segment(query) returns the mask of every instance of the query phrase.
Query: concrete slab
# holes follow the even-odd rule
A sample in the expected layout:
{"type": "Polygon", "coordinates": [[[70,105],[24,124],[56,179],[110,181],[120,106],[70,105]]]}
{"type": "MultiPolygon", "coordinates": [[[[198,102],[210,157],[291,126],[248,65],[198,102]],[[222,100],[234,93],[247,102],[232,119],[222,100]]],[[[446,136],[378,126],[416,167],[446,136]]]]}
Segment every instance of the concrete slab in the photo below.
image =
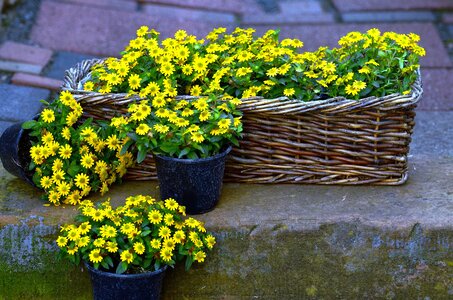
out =
{"type": "Polygon", "coordinates": [[[188,0],[184,1],[176,0],[137,0],[144,4],[159,4],[173,6],[178,7],[193,8],[201,10],[207,10],[225,12],[229,12],[233,13],[238,14],[242,13],[245,5],[247,5],[247,2],[252,2],[249,0],[242,1],[240,0],[188,0]]]}
{"type": "Polygon", "coordinates": [[[364,12],[356,12],[342,13],[341,17],[344,22],[432,22],[436,21],[436,17],[434,13],[429,11],[381,11],[377,12],[373,11],[366,11],[364,12]]]}
{"type": "MultiPolygon", "coordinates": [[[[436,28],[430,23],[361,23],[359,24],[331,24],[309,25],[283,25],[279,26],[282,38],[300,38],[304,43],[304,47],[301,51],[311,51],[315,50],[320,46],[338,47],[337,42],[339,38],[352,31],[359,31],[364,32],[371,28],[379,28],[382,32],[387,31],[394,31],[400,33],[408,33],[413,32],[419,34],[421,37],[420,45],[426,48],[427,55],[421,59],[421,65],[428,67],[451,67],[452,63],[436,28]]],[[[272,26],[256,25],[257,34],[261,34],[270,29],[276,29],[272,26]]]]}
{"type": "Polygon", "coordinates": [[[55,53],[54,57],[50,66],[46,72],[45,75],[48,77],[60,80],[63,80],[66,70],[73,67],[78,63],[84,60],[96,58],[100,58],[92,55],[86,55],[78,53],[61,51],[55,53]]]}
{"type": "Polygon", "coordinates": [[[214,23],[209,23],[199,20],[179,22],[167,17],[153,17],[141,12],[132,12],[113,10],[47,1],[43,1],[34,26],[31,33],[31,40],[45,47],[56,50],[61,50],[101,56],[117,56],[135,35],[138,28],[144,24],[159,31],[164,38],[171,36],[179,29],[185,29],[190,33],[201,37],[205,35],[215,27],[222,26],[232,27],[231,25],[220,22],[214,23]]]}
{"type": "Polygon", "coordinates": [[[388,10],[447,10],[453,8],[453,2],[449,0],[432,0],[428,1],[424,0],[412,0],[408,1],[402,0],[369,0],[365,1],[349,0],[332,0],[337,9],[341,11],[365,11],[388,10]]]}
{"type": "Polygon", "coordinates": [[[236,15],[230,12],[226,12],[203,10],[199,9],[182,7],[178,6],[172,6],[157,4],[143,4],[143,11],[149,15],[153,17],[166,17],[179,22],[183,22],[186,20],[193,21],[197,20],[201,20],[204,22],[209,22],[218,23],[216,22],[234,23],[236,19],[236,15]]]}
{"type": "Polygon", "coordinates": [[[424,93],[422,98],[418,106],[418,110],[429,110],[436,111],[449,110],[453,110],[453,96],[451,90],[452,85],[453,87],[453,70],[449,69],[440,69],[422,68],[421,73],[424,93]]]}
{"type": "Polygon", "coordinates": [[[0,84],[0,119],[6,121],[17,122],[31,119],[34,115],[40,111],[42,105],[39,100],[48,98],[51,93],[47,90],[39,88],[27,87],[5,84],[0,84]]]}
{"type": "MultiPolygon", "coordinates": [[[[167,273],[162,298],[221,299],[263,298],[268,299],[308,299],[318,297],[324,299],[379,299],[383,298],[414,299],[421,295],[434,299],[447,299],[452,295],[453,227],[451,220],[453,208],[453,158],[449,144],[442,145],[450,149],[446,154],[441,147],[416,149],[427,145],[444,143],[432,130],[437,127],[441,131],[447,127],[452,113],[419,112],[417,122],[426,126],[417,128],[414,137],[420,143],[414,147],[410,161],[410,179],[405,185],[396,187],[288,185],[259,185],[225,184],[220,201],[216,209],[197,218],[206,222],[206,228],[217,236],[217,245],[203,265],[195,264],[189,272],[184,272],[182,264],[167,273]]],[[[57,248],[53,240],[58,233],[58,224],[70,221],[76,213],[75,207],[45,207],[39,199],[40,191],[7,174],[0,166],[0,240],[0,295],[7,299],[23,298],[64,299],[76,295],[80,299],[92,299],[88,274],[56,258],[57,248]]],[[[111,197],[114,203],[121,204],[128,195],[140,193],[158,195],[157,182],[127,182],[113,188],[106,197],[111,197]]],[[[450,129],[443,133],[449,140],[453,140],[450,129]]]]}

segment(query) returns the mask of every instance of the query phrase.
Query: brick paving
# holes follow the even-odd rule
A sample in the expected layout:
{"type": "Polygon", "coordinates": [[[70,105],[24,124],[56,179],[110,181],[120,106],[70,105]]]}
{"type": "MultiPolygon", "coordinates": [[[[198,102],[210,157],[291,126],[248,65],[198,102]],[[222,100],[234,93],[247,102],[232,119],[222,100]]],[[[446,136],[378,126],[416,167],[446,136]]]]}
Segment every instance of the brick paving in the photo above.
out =
{"type": "Polygon", "coordinates": [[[57,90],[66,70],[82,60],[94,57],[118,56],[140,25],[147,25],[161,32],[162,37],[172,36],[176,30],[182,29],[201,37],[215,27],[222,26],[232,29],[238,26],[255,27],[260,34],[270,28],[280,28],[282,37],[294,37],[302,39],[305,44],[304,50],[311,51],[322,45],[335,46],[338,38],[350,31],[364,31],[375,26],[383,31],[414,32],[421,35],[421,45],[427,49],[427,56],[421,59],[424,96],[417,110],[453,110],[453,101],[450,92],[453,81],[453,0],[369,0],[365,1],[345,0],[150,0],[42,0],[31,30],[11,36],[5,35],[0,46],[0,99],[3,107],[0,111],[0,132],[11,122],[33,115],[40,108],[39,99],[49,97],[51,90],[57,90]],[[30,39],[17,38],[13,36],[28,36],[30,39]]]}

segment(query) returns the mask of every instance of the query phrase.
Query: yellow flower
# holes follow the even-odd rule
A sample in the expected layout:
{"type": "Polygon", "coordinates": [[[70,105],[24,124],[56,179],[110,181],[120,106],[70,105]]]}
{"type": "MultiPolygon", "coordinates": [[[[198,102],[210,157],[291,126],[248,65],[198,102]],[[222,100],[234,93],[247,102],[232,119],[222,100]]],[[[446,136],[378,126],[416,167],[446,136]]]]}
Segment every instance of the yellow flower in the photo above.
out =
{"type": "Polygon", "coordinates": [[[67,238],[63,236],[59,236],[56,241],[58,246],[61,248],[65,246],[66,246],[66,245],[68,241],[68,239],[67,238]]]}
{"type": "Polygon", "coordinates": [[[40,180],[40,182],[41,186],[45,189],[49,189],[47,188],[51,187],[52,183],[53,183],[51,178],[47,176],[43,176],[40,180]]]}
{"type": "Polygon", "coordinates": [[[69,127],[65,127],[64,129],[63,127],[62,134],[63,138],[67,140],[70,140],[71,136],[70,130],[69,127]]]}
{"type": "Polygon", "coordinates": [[[60,94],[60,100],[64,105],[68,106],[72,105],[70,104],[75,101],[72,94],[68,91],[62,91],[60,94]]]}
{"type": "Polygon", "coordinates": [[[145,251],[145,246],[140,242],[136,242],[133,247],[136,253],[140,255],[144,253],[145,251]]]}
{"type": "Polygon", "coordinates": [[[164,239],[163,244],[162,242],[162,246],[163,248],[167,248],[173,250],[174,250],[176,242],[175,244],[175,241],[171,238],[167,238],[169,239],[164,239]]]}
{"type": "Polygon", "coordinates": [[[191,66],[189,65],[184,65],[182,68],[182,70],[183,74],[188,76],[192,74],[193,70],[191,66]]]}
{"type": "Polygon", "coordinates": [[[225,129],[229,128],[229,127],[231,124],[231,120],[229,119],[220,119],[222,120],[218,121],[218,125],[221,129],[225,129]]]}
{"type": "Polygon", "coordinates": [[[208,64],[206,60],[204,58],[200,57],[195,57],[192,64],[192,68],[198,73],[203,73],[206,69],[208,64]]]}
{"type": "Polygon", "coordinates": [[[161,247],[161,243],[160,240],[156,239],[151,240],[151,244],[150,242],[152,248],[157,249],[159,249],[161,247]]]}
{"type": "Polygon", "coordinates": [[[149,30],[148,26],[141,26],[137,31],[137,35],[138,37],[142,37],[146,35],[147,34],[149,30]]]}
{"type": "Polygon", "coordinates": [[[170,210],[175,211],[179,206],[179,205],[175,199],[169,198],[164,201],[165,203],[165,207],[170,210]]]}
{"type": "Polygon", "coordinates": [[[197,132],[196,132],[191,135],[191,140],[197,143],[202,143],[205,139],[201,133],[197,132]]]}
{"type": "Polygon", "coordinates": [[[103,211],[99,210],[95,210],[91,215],[91,218],[95,221],[99,222],[103,220],[104,219],[104,215],[103,211]]]}
{"type": "Polygon", "coordinates": [[[169,238],[171,234],[171,230],[167,226],[163,226],[161,227],[160,228],[158,233],[159,237],[166,239],[164,238],[169,238]]]}
{"type": "Polygon", "coordinates": [[[45,133],[42,137],[42,142],[47,145],[51,144],[54,140],[54,138],[51,132],[49,132],[45,133]]]}
{"type": "Polygon", "coordinates": [[[206,255],[203,251],[199,251],[194,254],[194,260],[196,260],[198,262],[204,262],[205,257],[206,259],[206,255]]]}
{"type": "Polygon", "coordinates": [[[49,109],[45,109],[41,112],[41,116],[44,122],[49,123],[53,122],[55,120],[55,116],[53,111],[49,109]]]}
{"type": "Polygon", "coordinates": [[[139,125],[136,129],[136,133],[139,135],[144,135],[148,133],[151,129],[147,124],[142,123],[142,124],[139,125]]]}
{"type": "Polygon", "coordinates": [[[97,247],[104,247],[104,246],[106,242],[104,238],[97,238],[93,243],[94,246],[97,247]]]}
{"type": "Polygon", "coordinates": [[[274,76],[278,75],[279,71],[279,69],[274,67],[270,69],[266,72],[266,73],[267,76],[272,77],[276,77],[274,76]]]}
{"type": "Polygon", "coordinates": [[[190,91],[190,95],[195,96],[200,96],[202,91],[200,86],[199,85],[195,85],[191,87],[190,91]]]}
{"type": "Polygon", "coordinates": [[[59,182],[57,185],[57,190],[59,195],[61,196],[65,196],[69,194],[71,187],[71,185],[69,183],[65,182],[59,182]]]}
{"type": "Polygon", "coordinates": [[[286,88],[285,90],[284,88],[283,94],[288,97],[293,96],[295,93],[295,89],[293,88],[286,88]]]}
{"type": "Polygon", "coordinates": [[[71,229],[68,233],[67,238],[71,241],[75,241],[79,239],[80,238],[80,234],[77,229],[71,229]]]}
{"type": "Polygon", "coordinates": [[[118,248],[117,243],[109,241],[107,242],[105,247],[108,252],[112,253],[116,253],[118,250],[118,248]]]}
{"type": "Polygon", "coordinates": [[[111,150],[116,150],[120,148],[121,146],[120,142],[118,138],[115,134],[111,135],[107,138],[107,147],[111,150]]]}
{"type": "Polygon", "coordinates": [[[154,209],[149,212],[148,217],[149,221],[153,224],[159,224],[162,220],[162,214],[158,211],[154,209]]]}
{"type": "Polygon", "coordinates": [[[174,233],[173,238],[176,243],[182,243],[185,238],[185,235],[184,231],[180,230],[179,230],[174,233]]]}
{"type": "Polygon", "coordinates": [[[141,79],[139,75],[137,74],[133,74],[129,76],[128,82],[131,89],[136,90],[140,87],[141,79]]]}
{"type": "Polygon", "coordinates": [[[195,219],[191,217],[189,217],[189,218],[185,220],[185,224],[190,228],[194,228],[198,226],[199,224],[199,222],[195,219]]]}
{"type": "Polygon", "coordinates": [[[66,118],[66,124],[67,126],[71,126],[77,122],[79,116],[78,115],[76,112],[73,111],[69,113],[66,118]]]}
{"type": "Polygon", "coordinates": [[[87,81],[84,85],[84,90],[87,91],[92,91],[94,90],[94,86],[93,82],[89,81],[87,81]]]}
{"type": "Polygon", "coordinates": [[[99,249],[94,249],[90,252],[89,257],[90,261],[93,263],[98,263],[102,262],[103,258],[101,254],[100,253],[101,250],[99,249]]]}
{"type": "Polygon", "coordinates": [[[82,189],[86,188],[89,184],[89,178],[86,174],[82,173],[80,173],[76,175],[75,180],[75,184],[78,188],[82,189]]]}
{"type": "Polygon", "coordinates": [[[207,235],[205,239],[206,246],[210,249],[212,249],[216,242],[215,237],[211,235],[207,235]]]}
{"type": "Polygon", "coordinates": [[[79,248],[78,247],[74,245],[74,246],[67,247],[69,248],[67,250],[68,254],[73,255],[77,252],[79,248]]]}
{"type": "Polygon", "coordinates": [[[160,252],[160,255],[163,261],[168,262],[172,259],[173,251],[170,249],[166,248],[162,248],[160,252]]]}
{"type": "Polygon", "coordinates": [[[169,131],[169,127],[167,125],[155,124],[153,127],[155,131],[157,131],[159,133],[164,134],[168,132],[169,131]]]}
{"type": "Polygon", "coordinates": [[[72,153],[72,149],[70,145],[66,144],[62,146],[61,145],[59,149],[59,153],[61,157],[61,158],[65,159],[69,159],[70,158],[72,153]]]}
{"type": "Polygon", "coordinates": [[[159,70],[164,76],[168,77],[173,74],[173,73],[175,70],[174,66],[172,64],[168,63],[163,63],[165,64],[162,64],[159,70]]]}
{"type": "Polygon", "coordinates": [[[108,225],[104,225],[100,227],[100,232],[102,237],[107,239],[108,238],[113,238],[117,236],[117,232],[115,228],[115,227],[108,225]]]}
{"type": "Polygon", "coordinates": [[[88,236],[84,236],[80,238],[77,242],[77,246],[80,247],[84,247],[88,245],[90,241],[90,237],[88,236]]]}
{"type": "Polygon", "coordinates": [[[168,213],[166,215],[165,213],[164,219],[165,225],[170,226],[174,224],[174,222],[173,215],[168,213]]]}
{"type": "Polygon", "coordinates": [[[122,252],[120,256],[121,261],[127,262],[128,263],[132,263],[134,258],[133,254],[128,250],[126,250],[122,252]]]}
{"type": "Polygon", "coordinates": [[[88,222],[84,222],[79,225],[78,230],[81,235],[83,235],[89,232],[91,228],[91,224],[88,222]]]}

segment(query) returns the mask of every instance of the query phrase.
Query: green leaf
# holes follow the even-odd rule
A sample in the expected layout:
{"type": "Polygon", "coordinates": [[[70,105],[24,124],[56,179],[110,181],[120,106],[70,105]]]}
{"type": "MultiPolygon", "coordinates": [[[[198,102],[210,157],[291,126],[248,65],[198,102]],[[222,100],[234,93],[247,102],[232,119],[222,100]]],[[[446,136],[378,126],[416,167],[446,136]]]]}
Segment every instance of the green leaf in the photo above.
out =
{"type": "Polygon", "coordinates": [[[120,155],[124,155],[127,151],[129,148],[134,142],[133,140],[129,140],[122,148],[120,152],[120,155]]]}
{"type": "Polygon", "coordinates": [[[181,158],[190,152],[192,150],[188,147],[185,148],[179,153],[178,158],[181,158]]]}
{"type": "Polygon", "coordinates": [[[143,263],[143,268],[146,269],[151,265],[152,259],[153,258],[147,258],[149,259],[145,259],[143,263]]]}
{"type": "Polygon", "coordinates": [[[78,165],[76,160],[73,160],[70,164],[70,165],[67,171],[68,173],[71,177],[75,177],[79,172],[80,168],[80,166],[78,165]]]}
{"type": "Polygon", "coordinates": [[[102,267],[107,270],[108,268],[109,270],[109,265],[108,264],[104,259],[101,263],[102,267]]]}
{"type": "Polygon", "coordinates": [[[239,143],[237,139],[235,137],[231,137],[230,140],[231,143],[236,146],[239,147],[239,143]]]}
{"type": "Polygon", "coordinates": [[[28,167],[29,170],[33,170],[36,166],[34,162],[32,161],[31,161],[28,167]]]}
{"type": "Polygon", "coordinates": [[[107,266],[113,267],[114,265],[111,257],[110,256],[106,256],[104,259],[104,261],[109,265],[107,266]]]}
{"type": "Polygon", "coordinates": [[[190,268],[193,262],[193,260],[192,256],[188,255],[190,256],[187,256],[185,263],[185,269],[187,272],[190,268]]]}
{"type": "Polygon", "coordinates": [[[125,272],[126,271],[128,267],[128,263],[124,261],[119,264],[118,265],[116,271],[117,274],[121,274],[125,272]]]}
{"type": "Polygon", "coordinates": [[[143,162],[146,157],[146,153],[147,154],[145,149],[142,148],[141,151],[140,149],[137,155],[137,163],[139,163],[143,162]]]}
{"type": "Polygon", "coordinates": [[[23,123],[22,124],[22,128],[25,129],[31,129],[38,123],[34,120],[30,120],[28,121],[27,121],[23,123]]]}
{"type": "Polygon", "coordinates": [[[151,230],[144,230],[143,232],[142,230],[141,236],[145,237],[146,236],[150,234],[151,232],[151,230]]]}
{"type": "Polygon", "coordinates": [[[40,99],[40,103],[44,104],[44,105],[48,106],[51,104],[45,100],[42,99],[41,101],[40,99]]]}

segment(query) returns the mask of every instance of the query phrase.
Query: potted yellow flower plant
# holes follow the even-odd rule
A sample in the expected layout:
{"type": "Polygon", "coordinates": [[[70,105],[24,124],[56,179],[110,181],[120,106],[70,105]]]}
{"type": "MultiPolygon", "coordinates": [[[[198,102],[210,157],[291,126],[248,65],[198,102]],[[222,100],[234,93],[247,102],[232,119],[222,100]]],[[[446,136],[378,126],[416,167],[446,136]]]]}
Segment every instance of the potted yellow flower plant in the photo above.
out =
{"type": "Polygon", "coordinates": [[[185,218],[185,208],[172,199],[157,201],[150,196],[136,195],[127,198],[124,205],[113,208],[108,200],[95,206],[91,201],[86,200],[81,203],[80,212],[76,217],[76,223],[63,225],[59,236],[56,241],[61,250],[60,255],[76,264],[83,261],[90,274],[92,279],[94,299],[158,299],[160,294],[162,282],[167,266],[173,267],[177,262],[185,259],[185,266],[188,270],[194,262],[204,262],[207,250],[211,250],[215,243],[215,237],[207,233],[202,223],[190,217],[185,218]]]}
{"type": "MultiPolygon", "coordinates": [[[[27,181],[46,191],[42,198],[55,205],[64,204],[76,205],[84,197],[92,191],[99,191],[103,194],[108,191],[109,186],[120,179],[134,162],[131,152],[120,153],[125,140],[118,138],[119,132],[105,122],[90,119],[82,120],[83,109],[69,92],[62,92],[59,98],[50,103],[42,101],[46,107],[35,120],[31,120],[15,127],[20,126],[27,132],[17,131],[15,139],[19,140],[19,144],[9,143],[5,140],[8,134],[2,135],[2,143],[6,148],[9,144],[22,153],[16,172],[22,173],[27,181]]],[[[14,155],[2,155],[2,160],[6,157],[14,160],[14,155]]]]}

